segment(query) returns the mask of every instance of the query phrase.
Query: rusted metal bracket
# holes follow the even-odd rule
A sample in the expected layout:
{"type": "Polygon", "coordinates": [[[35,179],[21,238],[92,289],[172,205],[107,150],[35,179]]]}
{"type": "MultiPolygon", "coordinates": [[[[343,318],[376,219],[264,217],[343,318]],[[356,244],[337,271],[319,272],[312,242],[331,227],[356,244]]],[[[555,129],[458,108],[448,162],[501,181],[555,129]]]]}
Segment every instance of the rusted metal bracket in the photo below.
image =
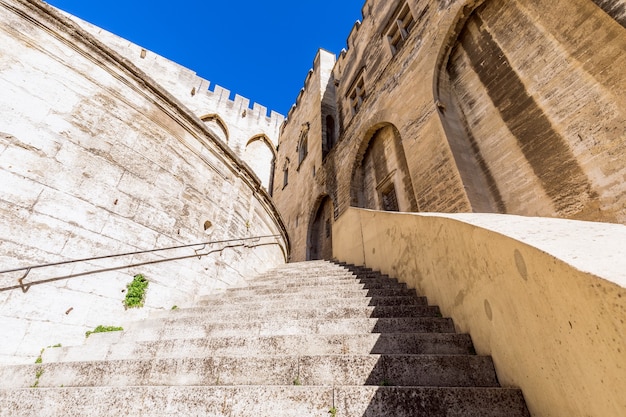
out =
{"type": "Polygon", "coordinates": [[[23,293],[27,293],[31,286],[30,284],[24,284],[23,281],[31,271],[31,268],[27,268],[27,269],[23,276],[17,280],[19,284],[21,289],[22,289],[23,293]]]}

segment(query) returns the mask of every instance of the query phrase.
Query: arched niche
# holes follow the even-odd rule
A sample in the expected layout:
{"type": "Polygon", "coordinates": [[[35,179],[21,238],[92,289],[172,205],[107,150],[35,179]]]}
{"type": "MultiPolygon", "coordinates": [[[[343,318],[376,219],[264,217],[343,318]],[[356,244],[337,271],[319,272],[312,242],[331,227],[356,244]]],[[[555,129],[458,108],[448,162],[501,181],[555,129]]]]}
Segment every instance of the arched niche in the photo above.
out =
{"type": "Polygon", "coordinates": [[[229,132],[226,124],[220,116],[216,114],[210,114],[201,117],[201,119],[205,124],[209,130],[213,133],[221,140],[225,143],[228,143],[229,137],[229,132]]]}
{"type": "Polygon", "coordinates": [[[242,158],[253,171],[261,181],[263,187],[272,195],[273,190],[273,181],[277,154],[275,148],[267,136],[263,134],[258,134],[247,141],[242,158]]]}
{"type": "Polygon", "coordinates": [[[391,123],[381,123],[368,130],[357,153],[351,180],[351,205],[357,207],[390,211],[418,211],[416,200],[400,135],[397,129],[391,123]]]}

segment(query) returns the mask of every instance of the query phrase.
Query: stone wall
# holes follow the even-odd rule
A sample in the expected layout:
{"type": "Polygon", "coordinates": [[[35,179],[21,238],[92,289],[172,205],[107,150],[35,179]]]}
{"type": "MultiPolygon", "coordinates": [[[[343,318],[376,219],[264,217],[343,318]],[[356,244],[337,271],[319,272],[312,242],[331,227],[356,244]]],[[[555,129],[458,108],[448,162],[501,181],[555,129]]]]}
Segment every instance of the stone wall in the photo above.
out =
{"type": "Polygon", "coordinates": [[[626,170],[621,157],[626,151],[622,133],[626,128],[626,115],[623,101],[626,78],[618,68],[625,64],[626,31],[590,1],[537,3],[519,0],[510,3],[486,2],[471,15],[451,53],[447,68],[453,89],[466,120],[467,132],[492,175],[506,212],[531,215],[554,216],[613,222],[626,222],[625,204],[626,185],[618,179],[624,177],[626,170]]]}
{"type": "MultiPolygon", "coordinates": [[[[332,208],[331,213],[336,210],[336,194],[331,185],[333,181],[322,167],[332,164],[329,155],[325,155],[323,143],[325,135],[327,113],[321,113],[322,103],[328,90],[332,90],[332,68],[335,62],[335,56],[327,51],[320,50],[306,79],[304,87],[299,95],[295,105],[288,115],[289,121],[281,131],[278,161],[274,176],[274,200],[286,223],[294,250],[291,260],[305,260],[310,249],[310,232],[323,199],[329,197],[332,208]],[[300,154],[302,141],[306,137],[306,157],[300,154]]],[[[329,111],[331,116],[335,116],[332,106],[329,111]]]]}
{"type": "MultiPolygon", "coordinates": [[[[151,311],[192,303],[195,297],[229,286],[242,284],[244,278],[284,262],[289,250],[286,234],[278,214],[258,179],[246,168],[236,154],[212,134],[200,120],[147,75],[43,2],[22,0],[0,0],[0,90],[0,180],[3,189],[0,198],[0,270],[24,266],[248,236],[278,235],[251,248],[238,244],[223,251],[174,262],[128,268],[123,265],[151,262],[164,257],[190,257],[199,246],[155,255],[147,254],[32,270],[26,278],[27,283],[58,278],[68,278],[30,287],[26,293],[8,290],[24,272],[0,275],[0,324],[5,334],[0,350],[0,361],[33,361],[42,346],[80,341],[87,329],[100,325],[118,325],[151,311]],[[150,281],[145,310],[124,310],[122,303],[126,287],[135,273],[143,273],[150,281]],[[120,268],[112,272],[81,276],[86,270],[120,268]]],[[[218,247],[209,245],[204,252],[218,247]]]]}

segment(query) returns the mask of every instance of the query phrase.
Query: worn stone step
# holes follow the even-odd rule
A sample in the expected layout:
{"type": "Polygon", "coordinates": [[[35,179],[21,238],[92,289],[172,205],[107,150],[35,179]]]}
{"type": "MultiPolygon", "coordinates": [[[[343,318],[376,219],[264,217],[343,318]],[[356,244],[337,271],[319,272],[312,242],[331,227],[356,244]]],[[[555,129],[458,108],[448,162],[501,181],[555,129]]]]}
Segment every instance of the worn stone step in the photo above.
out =
{"type": "Polygon", "coordinates": [[[215,356],[200,358],[131,359],[81,362],[67,362],[32,365],[10,366],[0,369],[0,388],[27,388],[37,383],[38,387],[118,386],[251,385],[363,385],[485,387],[498,385],[491,358],[482,356],[468,355],[345,355],[257,355],[248,357],[234,356],[215,356]]]}
{"type": "Polygon", "coordinates": [[[255,280],[276,279],[291,278],[295,279],[315,277],[323,276],[326,277],[352,277],[357,276],[352,272],[343,268],[331,269],[327,270],[317,269],[298,269],[292,270],[278,269],[261,274],[253,278],[255,280]]]}
{"type": "Polygon", "coordinates": [[[406,288],[406,286],[398,283],[394,283],[387,280],[373,280],[363,281],[356,279],[351,279],[331,280],[324,278],[317,278],[299,282],[280,280],[260,282],[255,281],[249,282],[247,287],[240,287],[243,288],[258,290],[288,288],[302,288],[303,291],[307,289],[314,289],[311,287],[318,287],[317,290],[330,290],[334,288],[339,289],[343,288],[362,289],[391,288],[406,288]]]}
{"type": "MultiPolygon", "coordinates": [[[[387,281],[368,281],[362,282],[354,279],[350,280],[330,281],[323,279],[319,279],[315,281],[312,280],[302,284],[290,282],[276,282],[265,284],[250,282],[248,286],[244,287],[239,287],[243,289],[256,291],[261,290],[279,291],[291,289],[302,292],[320,290],[324,289],[329,290],[335,289],[340,290],[359,290],[382,289],[408,289],[405,283],[395,283],[387,281]]],[[[226,289],[222,294],[231,291],[226,289]]],[[[235,291],[239,289],[231,289],[235,291]]]]}
{"type": "Polygon", "coordinates": [[[201,316],[212,317],[221,321],[240,320],[247,321],[274,318],[292,319],[335,318],[381,318],[404,317],[441,317],[440,311],[437,306],[416,305],[400,306],[378,306],[344,307],[340,305],[334,305],[315,309],[307,308],[263,309],[221,309],[218,316],[214,307],[208,306],[194,307],[153,313],[151,317],[155,318],[174,319],[185,317],[194,317],[201,316]]]}
{"type": "Polygon", "coordinates": [[[296,352],[301,355],[378,354],[428,354],[451,355],[475,354],[471,340],[468,334],[443,333],[399,333],[395,334],[362,334],[265,336],[247,337],[241,336],[189,339],[182,339],[104,344],[92,343],[89,350],[80,345],[46,350],[43,355],[44,363],[70,361],[106,360],[165,358],[202,357],[221,355],[240,356],[273,355],[290,355],[296,352]]]}
{"type": "Polygon", "coordinates": [[[131,324],[124,332],[119,332],[125,337],[130,337],[134,340],[161,340],[168,339],[247,335],[260,336],[298,334],[343,334],[366,333],[399,333],[403,332],[416,333],[432,332],[437,333],[455,333],[454,325],[451,319],[434,317],[390,318],[374,319],[370,318],[346,319],[307,319],[299,320],[271,319],[247,322],[216,322],[213,317],[191,317],[178,320],[166,320],[150,319],[140,322],[131,324]]]}
{"type": "Polygon", "coordinates": [[[249,282],[253,282],[257,281],[261,282],[266,281],[291,281],[295,282],[299,281],[316,280],[320,279],[341,281],[346,280],[355,279],[386,280],[397,281],[397,279],[386,274],[382,274],[378,272],[374,272],[360,273],[356,274],[346,270],[344,273],[338,274],[327,274],[323,273],[317,274],[303,274],[299,273],[291,274],[278,273],[255,277],[250,279],[249,282]]]}
{"type": "Polygon", "coordinates": [[[396,288],[365,289],[360,286],[352,288],[323,287],[319,287],[285,287],[275,288],[271,287],[259,289],[236,288],[227,290],[226,292],[203,297],[206,299],[227,298],[234,299],[241,297],[258,296],[256,297],[270,298],[280,296],[303,296],[307,298],[327,298],[329,297],[338,298],[386,296],[417,296],[414,289],[396,288]]]}
{"type": "Polygon", "coordinates": [[[337,411],[336,415],[343,417],[379,417],[384,416],[407,417],[530,417],[521,391],[517,389],[495,388],[432,387],[361,387],[346,386],[336,388],[334,392],[335,398],[334,406],[337,411]]]}
{"type": "Polygon", "coordinates": [[[246,310],[263,309],[268,310],[274,308],[307,308],[344,307],[379,306],[392,305],[411,305],[416,306],[424,304],[425,300],[416,297],[404,296],[399,296],[395,297],[373,297],[339,298],[311,299],[297,297],[291,298],[262,300],[257,297],[233,301],[228,299],[218,298],[201,298],[196,304],[199,306],[209,306],[218,311],[237,309],[238,310],[246,310]]]}
{"type": "Polygon", "coordinates": [[[341,387],[283,386],[241,386],[185,387],[124,387],[21,389],[0,392],[0,417],[15,416],[61,417],[70,415],[83,416],[142,416],[146,417],[173,416],[251,417],[279,415],[283,417],[327,416],[332,409],[337,417],[378,417],[383,416],[406,417],[530,417],[520,390],[500,388],[400,387],[349,386],[341,387]]]}

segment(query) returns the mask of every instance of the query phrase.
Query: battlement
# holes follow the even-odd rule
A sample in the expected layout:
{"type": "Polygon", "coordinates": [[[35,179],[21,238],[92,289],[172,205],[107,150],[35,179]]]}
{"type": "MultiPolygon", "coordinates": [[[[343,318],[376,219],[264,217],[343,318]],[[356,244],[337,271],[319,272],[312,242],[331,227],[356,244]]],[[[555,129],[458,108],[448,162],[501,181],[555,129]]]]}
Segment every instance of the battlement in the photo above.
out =
{"type": "MultiPolygon", "coordinates": [[[[296,98],[295,102],[290,109],[285,120],[285,125],[292,118],[308,88],[311,77],[318,68],[320,55],[319,50],[313,62],[313,66],[309,71],[305,79],[303,87],[296,98]]],[[[339,58],[334,64],[336,65],[339,59],[344,60],[347,53],[351,46],[355,44],[362,21],[363,20],[357,20],[354,24],[350,32],[346,41],[346,47],[340,51],[339,58]]],[[[376,0],[366,0],[361,10],[361,18],[363,19],[368,15],[371,8],[371,3],[376,0]]],[[[320,51],[323,51],[334,55],[334,53],[320,49],[320,51]]]]}
{"type": "Polygon", "coordinates": [[[280,125],[286,117],[281,114],[272,110],[268,116],[268,108],[253,101],[251,106],[251,100],[236,93],[231,100],[232,91],[217,84],[213,85],[207,80],[197,77],[199,88],[193,95],[203,96],[212,102],[215,107],[213,110],[218,114],[226,110],[231,111],[235,109],[239,110],[242,114],[245,110],[245,116],[254,119],[266,119],[267,123],[271,125],[280,125]]]}
{"type": "MultiPolygon", "coordinates": [[[[314,59],[312,68],[308,72],[305,78],[304,85],[301,89],[297,97],[295,102],[289,110],[285,124],[286,125],[298,109],[301,102],[304,97],[309,91],[311,87],[310,85],[314,75],[318,72],[321,74],[325,69],[330,75],[336,61],[334,53],[327,51],[323,49],[319,49],[314,59]]],[[[321,90],[323,86],[317,85],[321,90]]],[[[320,89],[319,93],[321,93],[320,89]]]]}
{"type": "Polygon", "coordinates": [[[272,111],[268,112],[267,107],[253,102],[251,107],[251,102],[248,98],[235,94],[231,100],[231,91],[198,76],[196,72],[192,70],[103,29],[70,14],[59,10],[63,14],[75,21],[82,27],[96,36],[101,41],[145,72],[156,81],[164,86],[186,105],[193,109],[200,107],[205,104],[211,107],[201,111],[209,111],[217,114],[235,109],[246,112],[246,116],[259,121],[263,120],[270,126],[279,126],[285,118],[282,114],[272,111]],[[205,103],[193,103],[199,99],[205,99],[205,103]]]}

